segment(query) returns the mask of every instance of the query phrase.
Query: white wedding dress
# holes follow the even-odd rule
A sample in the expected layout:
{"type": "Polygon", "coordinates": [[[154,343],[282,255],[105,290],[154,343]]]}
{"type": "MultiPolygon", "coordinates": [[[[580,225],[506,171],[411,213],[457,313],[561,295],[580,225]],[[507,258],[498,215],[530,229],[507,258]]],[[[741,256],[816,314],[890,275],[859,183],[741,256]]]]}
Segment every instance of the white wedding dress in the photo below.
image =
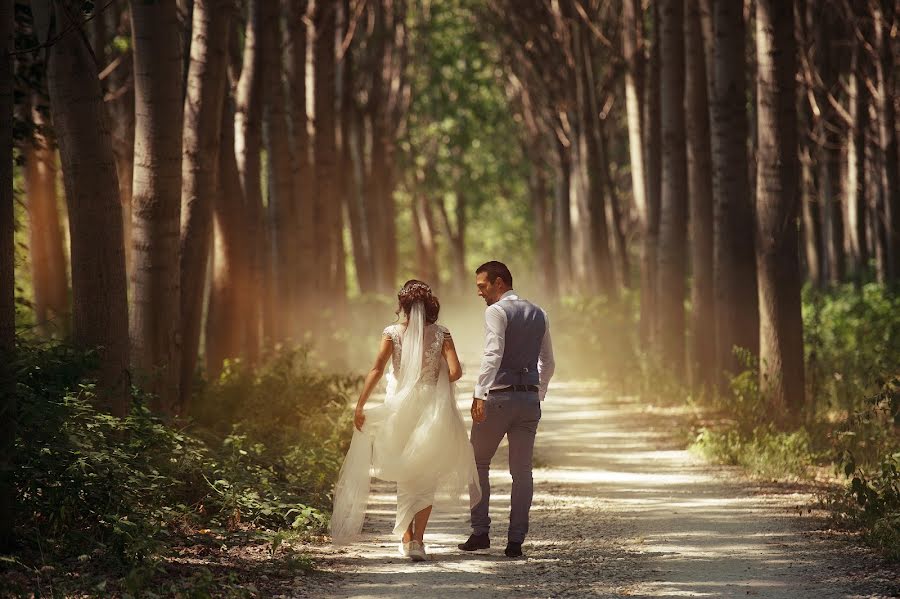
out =
{"type": "Polygon", "coordinates": [[[445,337],[449,338],[449,331],[443,326],[424,323],[424,308],[420,302],[413,305],[407,324],[398,324],[387,327],[383,335],[393,343],[392,371],[388,376],[387,393],[383,404],[366,408],[363,431],[355,431],[335,488],[334,506],[330,529],[334,544],[345,544],[355,539],[361,531],[369,495],[371,477],[398,483],[397,513],[393,534],[399,536],[405,531],[416,513],[430,505],[467,500],[470,507],[478,503],[481,494],[473,454],[464,423],[455,401],[455,385],[449,382],[448,366],[442,352],[445,337]]]}

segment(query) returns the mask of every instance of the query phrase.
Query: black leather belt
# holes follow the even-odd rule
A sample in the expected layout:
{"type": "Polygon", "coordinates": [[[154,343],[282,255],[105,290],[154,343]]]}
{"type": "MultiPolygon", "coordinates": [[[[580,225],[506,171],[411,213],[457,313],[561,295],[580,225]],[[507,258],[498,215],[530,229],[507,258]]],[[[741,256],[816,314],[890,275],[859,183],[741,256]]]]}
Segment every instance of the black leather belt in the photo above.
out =
{"type": "Polygon", "coordinates": [[[507,387],[492,389],[491,388],[490,393],[505,392],[535,392],[539,391],[539,387],[536,385],[512,385],[507,387]]]}

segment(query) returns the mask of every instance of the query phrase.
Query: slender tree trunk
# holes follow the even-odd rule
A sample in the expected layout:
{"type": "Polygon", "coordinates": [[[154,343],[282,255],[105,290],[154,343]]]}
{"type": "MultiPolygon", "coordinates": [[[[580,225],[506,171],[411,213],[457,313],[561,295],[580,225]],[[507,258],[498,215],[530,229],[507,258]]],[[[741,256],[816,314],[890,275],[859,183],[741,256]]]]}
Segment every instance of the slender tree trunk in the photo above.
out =
{"type": "Polygon", "coordinates": [[[801,152],[802,227],[804,234],[804,252],[808,277],[813,284],[820,288],[824,286],[823,254],[822,249],[823,245],[820,212],[820,205],[817,194],[813,161],[810,148],[808,143],[804,143],[801,152]]]}
{"type": "Polygon", "coordinates": [[[892,44],[892,33],[896,16],[890,9],[889,2],[873,2],[874,8],[875,46],[878,53],[876,76],[877,93],[876,100],[876,112],[878,116],[878,132],[881,162],[880,167],[882,195],[882,211],[887,241],[887,269],[889,278],[895,285],[900,278],[900,171],[898,156],[898,142],[895,91],[896,66],[892,44]]]}
{"type": "Polygon", "coordinates": [[[685,117],[684,106],[685,88],[684,19],[684,0],[667,0],[660,5],[661,27],[662,75],[661,79],[663,160],[658,281],[659,297],[658,312],[662,363],[678,377],[684,376],[685,328],[684,301],[686,289],[687,239],[687,183],[685,117]]]}
{"type": "Polygon", "coordinates": [[[335,44],[337,9],[337,3],[318,0],[313,8],[313,20],[315,32],[314,47],[314,99],[315,121],[314,157],[315,171],[316,209],[314,221],[316,226],[316,247],[320,257],[318,265],[319,279],[322,283],[319,300],[329,305],[334,301],[338,283],[338,255],[337,246],[343,239],[336,239],[336,224],[339,220],[340,203],[338,179],[338,156],[336,138],[336,56],[335,44]]]}
{"type": "Polygon", "coordinates": [[[420,190],[415,193],[413,201],[413,230],[416,241],[417,255],[417,275],[422,280],[428,283],[433,287],[437,286],[438,280],[438,272],[436,250],[434,221],[430,199],[420,190]]]}
{"type": "Polygon", "coordinates": [[[685,25],[686,101],[686,117],[689,202],[691,241],[691,330],[689,358],[691,381],[695,389],[709,388],[715,383],[715,330],[712,276],[713,272],[713,204],[708,92],[700,4],[699,0],[688,0],[685,25]]]}
{"type": "Polygon", "coordinates": [[[245,239],[251,285],[241,290],[246,296],[240,303],[247,309],[242,319],[246,327],[243,337],[246,343],[245,354],[250,363],[254,364],[259,360],[262,308],[266,304],[263,270],[266,263],[264,253],[264,236],[261,182],[261,156],[262,134],[261,130],[263,66],[260,37],[261,33],[261,0],[248,0],[242,67],[237,89],[235,124],[235,153],[244,201],[244,215],[247,234],[245,239]]]}
{"type": "Polygon", "coordinates": [[[152,405],[156,412],[166,415],[174,414],[179,397],[180,369],[180,302],[179,249],[183,104],[181,39],[175,0],[161,0],[153,4],[137,1],[131,2],[131,15],[134,40],[134,57],[136,121],[132,235],[133,263],[130,298],[133,306],[130,323],[133,363],[136,372],[155,395],[152,405]]]}
{"type": "Polygon", "coordinates": [[[599,148],[601,157],[600,164],[600,180],[603,192],[609,200],[606,213],[606,220],[613,235],[616,263],[618,274],[618,284],[624,289],[631,288],[631,269],[629,251],[626,236],[626,216],[622,201],[617,187],[614,183],[610,167],[610,158],[606,133],[601,126],[598,132],[599,148]]]}
{"type": "Polygon", "coordinates": [[[860,282],[866,273],[869,260],[866,219],[867,213],[866,144],[866,133],[869,123],[869,95],[866,83],[867,61],[864,50],[857,44],[854,48],[854,66],[850,75],[849,88],[851,112],[853,121],[851,138],[848,146],[847,165],[848,174],[846,188],[847,226],[854,279],[860,282]]]}
{"type": "Polygon", "coordinates": [[[714,26],[715,93],[711,117],[714,203],[714,232],[713,236],[716,344],[716,368],[720,384],[726,383],[721,375],[727,371],[738,373],[743,367],[733,352],[734,347],[741,347],[757,355],[759,342],[759,324],[754,242],[754,210],[750,200],[747,162],[747,137],[748,131],[746,105],[745,27],[741,2],[714,2],[713,22],[714,26]]]}
{"type": "Polygon", "coordinates": [[[463,192],[457,191],[456,196],[455,217],[456,223],[455,227],[451,222],[447,208],[443,200],[439,201],[438,205],[446,237],[450,242],[453,278],[459,286],[456,291],[462,292],[469,277],[466,267],[465,244],[466,220],[466,197],[463,192]]]}
{"type": "Polygon", "coordinates": [[[242,353],[246,331],[243,321],[250,309],[247,303],[252,277],[250,260],[247,251],[247,233],[243,195],[234,149],[235,106],[232,98],[226,98],[220,130],[220,140],[218,190],[214,199],[214,240],[213,263],[206,332],[206,368],[210,380],[218,377],[225,359],[238,357],[242,353]]]}
{"type": "MultiPolygon", "coordinates": [[[[59,148],[69,219],[71,249],[73,308],[73,341],[80,348],[99,348],[100,363],[97,378],[101,404],[116,415],[124,416],[130,408],[128,367],[129,359],[128,318],[122,224],[115,163],[107,118],[95,62],[83,37],[76,35],[64,35],[50,47],[48,61],[48,84],[54,128],[59,148]]],[[[79,10],[80,4],[73,0],[55,3],[56,25],[60,28],[79,10]]]]}
{"type": "MultiPolygon", "coordinates": [[[[297,238],[297,250],[294,284],[297,292],[295,310],[298,315],[312,313],[312,295],[315,290],[314,280],[316,269],[315,263],[317,254],[314,223],[315,212],[313,168],[311,157],[311,142],[308,129],[309,125],[307,110],[307,60],[310,47],[307,16],[308,2],[304,0],[283,0],[287,19],[288,48],[286,66],[290,107],[292,146],[294,162],[294,200],[296,211],[295,233],[297,238]]],[[[307,329],[306,323],[300,322],[300,329],[307,329]]]]}
{"type": "Polygon", "coordinates": [[[294,190],[296,161],[291,146],[288,111],[283,74],[283,38],[281,31],[279,5],[274,2],[266,2],[263,6],[263,29],[266,33],[262,39],[263,60],[265,64],[263,87],[263,138],[267,156],[268,206],[270,229],[273,241],[269,246],[272,256],[271,266],[274,272],[273,303],[276,311],[272,316],[275,322],[274,341],[280,341],[297,334],[298,326],[296,320],[300,315],[296,309],[299,290],[296,284],[297,257],[299,252],[299,241],[296,226],[299,221],[298,198],[294,190]]]}
{"type": "Polygon", "coordinates": [[[760,337],[760,388],[770,399],[776,421],[786,425],[783,415],[795,423],[804,402],[804,368],[800,286],[798,219],[800,202],[795,80],[797,62],[794,32],[794,2],[787,0],[756,0],[757,89],[759,141],[757,189],[758,237],[757,266],[759,275],[760,337]]]}
{"type": "Polygon", "coordinates": [[[185,119],[182,172],[181,289],[181,313],[183,350],[181,358],[180,409],[182,413],[190,398],[199,351],[205,282],[211,245],[214,197],[220,192],[219,174],[222,115],[227,79],[227,55],[230,14],[234,9],[233,0],[195,0],[193,8],[193,37],[188,75],[187,93],[184,107],[185,119]]]}
{"type": "Polygon", "coordinates": [[[647,223],[642,251],[642,259],[648,267],[642,274],[641,326],[646,329],[647,339],[645,350],[652,356],[657,345],[658,329],[658,266],[657,257],[659,244],[662,160],[660,76],[661,72],[660,27],[659,5],[655,1],[652,5],[652,39],[647,67],[647,83],[645,89],[645,115],[644,119],[645,135],[645,151],[647,215],[647,223]]]}
{"type": "Polygon", "coordinates": [[[644,348],[648,346],[652,329],[652,312],[650,300],[652,296],[653,282],[652,272],[655,268],[648,254],[648,233],[650,221],[644,153],[644,139],[645,131],[643,109],[645,101],[644,86],[644,61],[642,33],[643,18],[640,0],[623,0],[623,50],[626,62],[625,83],[626,116],[629,140],[629,150],[633,200],[642,235],[640,265],[641,279],[640,338],[644,348]]]}
{"type": "Polygon", "coordinates": [[[552,295],[558,292],[558,283],[556,273],[556,265],[554,261],[551,224],[548,212],[548,192],[546,175],[539,162],[532,158],[530,162],[529,188],[532,210],[535,226],[535,236],[538,259],[541,266],[542,282],[547,293],[552,295]]]}
{"type": "Polygon", "coordinates": [[[116,2],[107,7],[90,21],[95,40],[93,49],[103,71],[108,72],[102,83],[105,101],[110,121],[113,150],[115,156],[122,210],[126,265],[126,272],[130,279],[132,256],[132,242],[131,238],[135,137],[135,109],[133,68],[134,64],[131,49],[107,52],[107,46],[113,50],[117,47],[109,42],[117,36],[131,37],[131,25],[127,3],[116,2]]]}
{"type": "Polygon", "coordinates": [[[14,464],[13,460],[16,432],[16,384],[14,364],[15,350],[15,248],[14,244],[15,224],[13,182],[13,143],[14,81],[12,57],[9,53],[14,48],[15,0],[1,0],[0,5],[0,552],[7,553],[13,548],[14,511],[16,492],[13,482],[14,464]]]}
{"type": "MultiPolygon", "coordinates": [[[[36,131],[34,141],[24,147],[25,156],[24,177],[30,228],[30,239],[29,243],[36,323],[43,337],[63,337],[68,335],[70,311],[68,293],[67,266],[59,214],[57,192],[57,161],[55,152],[41,133],[36,131]]],[[[40,125],[43,119],[38,110],[32,110],[32,118],[40,125]]]]}
{"type": "Polygon", "coordinates": [[[570,209],[570,181],[572,176],[570,155],[567,148],[557,138],[556,145],[558,159],[557,166],[558,170],[556,180],[555,197],[556,247],[557,267],[561,287],[568,288],[572,279],[572,231],[570,209]]]}

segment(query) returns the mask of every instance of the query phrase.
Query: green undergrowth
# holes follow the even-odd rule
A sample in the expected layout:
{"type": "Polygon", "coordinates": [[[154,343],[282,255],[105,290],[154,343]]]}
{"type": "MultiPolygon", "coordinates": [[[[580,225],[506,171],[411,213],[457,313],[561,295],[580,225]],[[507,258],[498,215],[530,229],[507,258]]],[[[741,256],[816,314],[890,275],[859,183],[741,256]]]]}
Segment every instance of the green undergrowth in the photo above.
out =
{"type": "Polygon", "coordinates": [[[321,534],[327,522],[331,490],[348,438],[347,394],[358,384],[357,378],[329,375],[310,367],[304,350],[286,350],[275,353],[254,370],[232,362],[218,379],[199,386],[185,421],[170,425],[150,414],[147,397],[135,390],[130,415],[120,419],[93,408],[94,386],[86,377],[95,358],[59,344],[41,345],[21,343],[18,354],[18,404],[14,475],[18,548],[14,555],[0,558],[0,582],[14,594],[148,595],[151,591],[164,596],[259,596],[238,574],[216,573],[202,565],[181,571],[172,559],[188,549],[203,555],[222,553],[226,547],[249,545],[269,547],[270,561],[301,572],[307,560],[284,547],[285,540],[321,534]]]}
{"type": "Polygon", "coordinates": [[[805,290],[803,307],[806,374],[806,400],[798,424],[790,426],[773,420],[768,399],[758,388],[758,366],[747,353],[741,355],[748,369],[731,379],[731,394],[700,403],[718,418],[700,428],[692,447],[713,461],[740,466],[752,475],[777,480],[804,480],[829,472],[842,483],[825,500],[837,522],[859,530],[867,541],[893,559],[900,560],[900,298],[882,286],[870,284],[859,289],[849,286],[825,293],[805,290]]]}

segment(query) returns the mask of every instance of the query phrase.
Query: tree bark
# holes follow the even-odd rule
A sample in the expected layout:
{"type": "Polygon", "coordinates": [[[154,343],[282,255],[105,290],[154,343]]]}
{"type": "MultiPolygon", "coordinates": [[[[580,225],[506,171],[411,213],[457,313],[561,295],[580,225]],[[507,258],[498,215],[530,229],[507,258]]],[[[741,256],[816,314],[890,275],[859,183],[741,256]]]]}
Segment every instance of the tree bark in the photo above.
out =
{"type": "Polygon", "coordinates": [[[224,360],[240,356],[245,346],[244,339],[247,330],[242,321],[250,311],[247,300],[252,283],[252,267],[247,250],[248,244],[243,193],[234,150],[234,140],[235,106],[232,98],[226,98],[220,130],[220,140],[218,189],[214,199],[214,240],[213,261],[206,333],[206,366],[208,377],[213,380],[220,374],[224,360]]]}
{"type": "Polygon", "coordinates": [[[747,162],[747,137],[748,131],[746,105],[745,27],[741,2],[714,2],[713,20],[715,33],[714,55],[715,65],[714,81],[715,87],[711,121],[714,203],[714,232],[713,236],[716,344],[716,372],[720,375],[720,389],[724,389],[726,381],[721,375],[728,371],[735,374],[744,368],[732,351],[737,346],[757,355],[759,343],[759,323],[754,241],[754,210],[750,200],[747,162]]]}
{"type": "Polygon", "coordinates": [[[685,329],[684,301],[686,290],[687,236],[687,178],[684,98],[685,92],[684,0],[667,0],[660,5],[661,27],[661,43],[662,145],[663,159],[658,279],[659,299],[658,312],[660,337],[661,363],[677,377],[684,377],[685,329]]]}
{"type": "Polygon", "coordinates": [[[32,110],[32,117],[39,128],[32,141],[26,144],[23,150],[25,155],[24,178],[28,209],[30,234],[29,243],[36,324],[42,337],[64,337],[68,334],[70,313],[68,290],[67,265],[59,214],[57,192],[57,166],[56,152],[49,146],[49,142],[39,130],[44,125],[43,118],[38,110],[32,110]]]}
{"type": "Polygon", "coordinates": [[[317,278],[321,283],[318,300],[331,304],[338,286],[338,255],[337,246],[343,239],[336,239],[341,203],[338,180],[338,156],[336,138],[336,56],[335,42],[337,11],[337,3],[324,0],[316,0],[313,11],[314,37],[314,97],[315,125],[314,154],[316,199],[315,212],[316,247],[319,257],[317,269],[320,274],[317,278]]]}
{"type": "Polygon", "coordinates": [[[572,176],[571,165],[571,159],[567,147],[557,137],[556,141],[557,157],[557,174],[555,184],[554,218],[556,225],[555,233],[557,270],[561,287],[567,289],[572,279],[572,223],[570,213],[570,181],[572,176]]]}
{"type": "Polygon", "coordinates": [[[878,53],[878,59],[876,63],[876,112],[878,116],[878,131],[880,155],[881,205],[885,225],[887,242],[887,276],[894,285],[900,278],[900,177],[898,157],[898,142],[896,109],[894,96],[896,71],[894,52],[891,40],[896,16],[887,2],[872,2],[875,32],[875,46],[878,53]]]}
{"type": "Polygon", "coordinates": [[[866,216],[867,218],[866,135],[869,124],[869,96],[866,81],[867,75],[870,71],[864,49],[857,43],[854,47],[854,66],[851,70],[849,85],[850,104],[853,123],[851,136],[848,144],[846,197],[845,201],[850,254],[850,263],[854,279],[859,283],[866,274],[869,260],[866,216]]]}
{"type": "Polygon", "coordinates": [[[545,291],[551,296],[559,291],[553,252],[553,238],[548,210],[548,196],[549,192],[545,172],[539,163],[533,157],[530,161],[529,186],[529,192],[535,227],[535,241],[538,259],[541,266],[542,281],[545,291]]]}
{"type": "Polygon", "coordinates": [[[193,8],[193,36],[184,109],[185,116],[182,171],[182,211],[180,284],[181,288],[181,314],[183,349],[181,357],[179,413],[183,413],[189,401],[198,356],[203,310],[204,289],[211,246],[214,196],[219,192],[219,157],[223,107],[227,78],[227,55],[230,14],[234,9],[233,0],[195,0],[193,8]]]}
{"type": "Polygon", "coordinates": [[[262,39],[263,60],[265,64],[263,87],[263,136],[267,159],[268,214],[272,239],[269,246],[273,259],[270,266],[274,273],[274,283],[272,292],[275,324],[273,341],[282,341],[291,337],[296,338],[299,332],[297,318],[301,316],[297,309],[298,292],[296,276],[299,239],[296,228],[299,218],[297,203],[299,199],[295,194],[294,183],[295,162],[289,132],[288,108],[285,93],[283,54],[283,39],[280,22],[279,5],[273,2],[264,2],[263,7],[263,29],[266,33],[262,39]]]}
{"type": "Polygon", "coordinates": [[[13,181],[13,146],[14,76],[11,52],[14,46],[15,0],[1,0],[0,5],[0,552],[6,553],[13,549],[14,541],[13,534],[15,519],[14,511],[16,492],[13,482],[14,464],[13,460],[16,432],[16,382],[14,365],[15,347],[15,223],[13,181]]]}
{"type": "Polygon", "coordinates": [[[786,0],[756,0],[757,98],[759,133],[757,192],[758,236],[757,266],[759,275],[760,334],[760,389],[771,402],[775,421],[782,425],[796,421],[804,402],[804,365],[800,286],[798,219],[800,202],[795,79],[797,62],[794,32],[794,2],[786,0]]]}
{"type": "Polygon", "coordinates": [[[641,325],[645,351],[652,356],[657,344],[658,265],[657,260],[659,239],[662,163],[660,72],[660,28],[659,5],[655,1],[652,5],[652,39],[646,72],[647,80],[644,99],[645,157],[646,177],[647,221],[642,250],[642,260],[647,266],[646,271],[642,271],[641,325]]]}
{"type": "Polygon", "coordinates": [[[439,284],[435,237],[435,229],[431,203],[423,191],[417,190],[413,200],[413,229],[417,251],[417,276],[424,281],[435,287],[439,284]]]}
{"type": "Polygon", "coordinates": [[[687,160],[688,160],[689,217],[691,237],[691,328],[689,359],[691,383],[694,389],[711,388],[715,381],[715,342],[713,290],[712,280],[713,268],[713,203],[708,90],[700,0],[688,0],[686,7],[685,34],[687,160]]]}
{"type": "Polygon", "coordinates": [[[169,416],[175,413],[179,397],[181,341],[179,251],[183,104],[181,39],[175,0],[162,0],[152,4],[133,0],[131,6],[134,52],[135,96],[135,156],[132,227],[133,261],[130,298],[133,306],[130,323],[133,364],[136,374],[154,395],[151,405],[155,412],[169,416]]]}
{"type": "MultiPolygon", "coordinates": [[[[48,51],[48,84],[54,128],[59,148],[69,219],[71,249],[73,308],[73,340],[76,346],[87,349],[99,348],[100,365],[97,374],[100,404],[117,416],[127,415],[130,405],[128,367],[129,359],[128,318],[122,224],[116,170],[109,128],[95,62],[83,37],[76,35],[63,35],[48,51]]],[[[78,14],[80,3],[67,0],[55,4],[56,27],[62,27],[78,14]]]]}
{"type": "Polygon", "coordinates": [[[244,201],[244,216],[247,233],[245,240],[249,266],[250,286],[241,290],[245,295],[240,304],[246,308],[246,312],[242,318],[246,328],[243,335],[246,344],[245,355],[251,365],[259,361],[261,327],[263,312],[262,307],[268,304],[265,295],[265,279],[263,271],[265,265],[261,178],[261,156],[262,134],[261,130],[263,66],[261,47],[261,0],[247,0],[247,20],[241,73],[237,88],[235,123],[235,153],[244,201]]]}

